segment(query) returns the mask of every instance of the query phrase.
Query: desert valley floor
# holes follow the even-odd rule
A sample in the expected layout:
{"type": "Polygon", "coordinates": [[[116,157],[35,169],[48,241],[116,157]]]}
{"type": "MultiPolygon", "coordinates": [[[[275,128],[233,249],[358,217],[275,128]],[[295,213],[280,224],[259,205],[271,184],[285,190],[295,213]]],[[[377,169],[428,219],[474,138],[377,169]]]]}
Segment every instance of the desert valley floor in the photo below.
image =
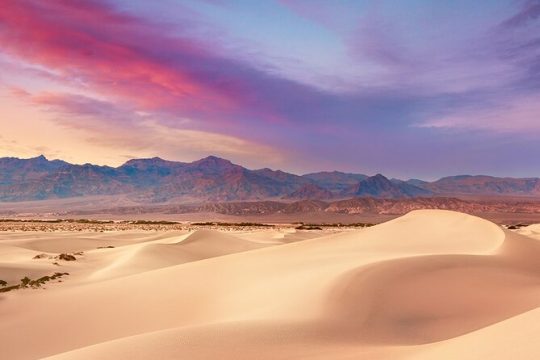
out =
{"type": "Polygon", "coordinates": [[[96,232],[84,231],[5,231],[0,233],[0,279],[6,282],[3,289],[20,284],[22,278],[28,277],[23,286],[0,293],[0,359],[11,359],[387,359],[539,359],[540,352],[540,226],[532,225],[513,231],[479,218],[461,213],[441,210],[420,210],[370,228],[313,231],[282,227],[251,229],[207,229],[164,231],[129,230],[96,232]]]}

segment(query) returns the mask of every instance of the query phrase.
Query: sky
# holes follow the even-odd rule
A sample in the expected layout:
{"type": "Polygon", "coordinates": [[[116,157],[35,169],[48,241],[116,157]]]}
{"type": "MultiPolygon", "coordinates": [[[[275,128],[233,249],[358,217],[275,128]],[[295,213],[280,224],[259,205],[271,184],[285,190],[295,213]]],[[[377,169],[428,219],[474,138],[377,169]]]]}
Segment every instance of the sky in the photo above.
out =
{"type": "Polygon", "coordinates": [[[132,158],[161,157],[170,160],[191,161],[213,154],[250,168],[270,167],[299,174],[323,170],[336,170],[369,174],[382,173],[390,177],[431,179],[458,174],[482,174],[517,177],[540,176],[540,0],[393,0],[155,0],[3,0],[0,9],[0,156],[30,157],[42,154],[75,163],[89,163],[117,166],[132,158]]]}

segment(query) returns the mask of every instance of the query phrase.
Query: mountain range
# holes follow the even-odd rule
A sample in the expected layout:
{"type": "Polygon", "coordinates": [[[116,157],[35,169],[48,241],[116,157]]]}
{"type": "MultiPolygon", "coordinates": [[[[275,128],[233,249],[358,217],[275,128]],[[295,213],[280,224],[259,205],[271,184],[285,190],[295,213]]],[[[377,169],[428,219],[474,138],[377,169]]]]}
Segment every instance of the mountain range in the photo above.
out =
{"type": "Polygon", "coordinates": [[[505,178],[464,175],[447,177],[431,182],[414,179],[408,180],[390,179],[380,174],[372,176],[334,171],[313,173],[300,176],[278,170],[265,169],[251,170],[214,156],[188,163],[163,160],[159,158],[133,159],[118,167],[101,166],[89,164],[78,165],[59,160],[49,160],[42,155],[31,159],[0,158],[0,201],[4,202],[55,199],[99,195],[124,195],[137,202],[161,203],[184,202],[270,200],[335,200],[362,197],[396,199],[441,196],[540,196],[540,178],[505,178]]]}

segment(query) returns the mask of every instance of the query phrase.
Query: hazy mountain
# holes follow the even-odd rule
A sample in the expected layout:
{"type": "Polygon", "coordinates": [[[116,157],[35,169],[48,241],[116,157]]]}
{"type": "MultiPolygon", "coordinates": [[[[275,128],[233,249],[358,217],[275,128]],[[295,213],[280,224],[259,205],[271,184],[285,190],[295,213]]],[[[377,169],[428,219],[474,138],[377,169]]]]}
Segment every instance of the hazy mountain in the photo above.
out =
{"type": "Polygon", "coordinates": [[[392,198],[396,199],[436,195],[519,195],[540,196],[540,179],[535,178],[521,179],[480,176],[460,176],[448,177],[432,182],[417,180],[404,181],[397,179],[390,180],[380,174],[370,177],[360,174],[350,174],[339,172],[320,172],[300,176],[277,170],[266,169],[250,170],[226,160],[213,156],[189,163],[169,161],[157,158],[131,160],[116,168],[89,164],[75,165],[59,160],[49,161],[43,155],[32,159],[0,158],[0,201],[18,201],[76,197],[92,195],[121,195],[140,203],[192,202],[211,201],[246,201],[278,199],[301,200],[315,200],[344,199],[354,197],[392,198]]]}
{"type": "Polygon", "coordinates": [[[423,188],[430,190],[435,193],[446,194],[471,195],[511,195],[518,196],[522,195],[531,196],[540,196],[540,178],[502,178],[480,175],[476,176],[466,175],[460,175],[441,178],[434,182],[424,184],[423,188]]]}
{"type": "Polygon", "coordinates": [[[323,188],[335,193],[339,193],[353,186],[358,184],[358,182],[367,178],[367,175],[359,174],[345,173],[337,171],[326,171],[308,174],[301,176],[310,180],[317,185],[323,188]]]}
{"type": "Polygon", "coordinates": [[[298,190],[294,191],[290,194],[283,197],[285,199],[294,199],[298,200],[307,199],[319,199],[323,200],[326,199],[330,199],[335,196],[330,191],[315,184],[309,183],[299,188],[298,190]]]}
{"type": "Polygon", "coordinates": [[[278,198],[298,189],[307,181],[296,175],[269,171],[254,171],[246,169],[227,160],[212,156],[190,163],[167,161],[159,158],[130,160],[118,168],[98,166],[89,164],[81,165],[74,165],[63,162],[49,161],[42,156],[34,159],[0,159],[3,180],[0,186],[0,201],[13,201],[34,200],[92,195],[128,194],[139,201],[164,202],[173,199],[208,200],[217,201],[278,198]],[[289,179],[300,179],[295,182],[289,179]],[[285,175],[285,180],[279,178],[285,175]]]}
{"type": "Polygon", "coordinates": [[[25,181],[30,181],[42,178],[44,176],[52,173],[62,167],[69,164],[60,160],[49,161],[43,155],[38,157],[29,159],[21,159],[10,157],[0,158],[0,185],[10,185],[25,181]]]}
{"type": "Polygon", "coordinates": [[[424,188],[429,182],[423,180],[417,179],[408,179],[410,180],[406,180],[405,182],[411,185],[413,185],[417,187],[424,188]]]}
{"type": "Polygon", "coordinates": [[[377,175],[364,179],[342,192],[342,195],[347,196],[353,196],[364,197],[366,196],[382,198],[400,198],[415,197],[431,195],[430,191],[423,189],[399,180],[395,180],[391,181],[381,174],[377,174],[377,175]]]}
{"type": "Polygon", "coordinates": [[[440,209],[457,211],[474,214],[521,214],[540,214],[540,203],[536,201],[521,201],[507,200],[503,198],[496,200],[476,201],[445,197],[427,197],[392,199],[385,199],[369,197],[331,201],[311,200],[302,200],[293,202],[275,201],[244,201],[210,202],[191,204],[151,205],[111,207],[91,210],[72,210],[65,214],[82,216],[87,214],[102,213],[119,214],[123,215],[147,213],[179,214],[200,213],[215,213],[240,216],[252,216],[282,214],[346,214],[350,215],[367,214],[395,215],[404,214],[412,210],[425,209],[440,209]]]}
{"type": "Polygon", "coordinates": [[[7,201],[34,200],[92,195],[113,194],[130,191],[129,185],[122,184],[121,180],[116,177],[116,169],[109,167],[105,167],[88,164],[82,165],[73,165],[59,160],[49,161],[43,155],[35,158],[25,159],[4,158],[0,160],[1,179],[0,188],[0,200],[7,201]]]}

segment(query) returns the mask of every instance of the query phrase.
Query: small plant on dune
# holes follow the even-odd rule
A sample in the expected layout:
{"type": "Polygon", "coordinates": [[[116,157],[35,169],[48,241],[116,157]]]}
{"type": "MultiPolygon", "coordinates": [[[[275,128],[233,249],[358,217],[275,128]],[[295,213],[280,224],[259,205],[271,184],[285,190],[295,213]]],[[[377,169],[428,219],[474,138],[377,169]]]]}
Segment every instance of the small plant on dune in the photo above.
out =
{"type": "Polygon", "coordinates": [[[40,287],[50,281],[58,279],[66,275],[70,274],[66,272],[60,273],[62,272],[56,272],[50,276],[43,276],[35,280],[31,279],[27,276],[20,280],[20,284],[11,286],[7,286],[7,282],[0,280],[0,293],[18,289],[22,289],[30,287],[35,289],[40,287]]]}
{"type": "Polygon", "coordinates": [[[321,230],[323,229],[319,226],[311,225],[301,225],[294,228],[297,230],[321,230]]]}
{"type": "Polygon", "coordinates": [[[191,225],[196,226],[214,226],[235,227],[240,227],[238,226],[245,227],[274,227],[274,225],[270,224],[259,223],[247,222],[234,223],[220,222],[193,222],[195,223],[191,223],[191,225]]]}
{"type": "Polygon", "coordinates": [[[20,286],[21,288],[25,288],[28,287],[28,286],[32,280],[28,277],[27,276],[22,279],[21,278],[21,282],[20,286]]]}
{"type": "Polygon", "coordinates": [[[32,280],[29,285],[32,287],[39,287],[52,279],[51,278],[50,276],[44,276],[36,280],[32,280]]]}
{"type": "Polygon", "coordinates": [[[36,255],[32,258],[35,259],[50,259],[53,257],[44,253],[42,253],[40,254],[36,255]]]}
{"type": "Polygon", "coordinates": [[[15,285],[11,286],[8,286],[0,288],[0,293],[12,291],[11,290],[19,289],[20,287],[20,285],[15,285]]]}
{"type": "Polygon", "coordinates": [[[57,278],[61,277],[65,275],[69,275],[68,271],[63,273],[57,272],[49,278],[52,280],[53,280],[57,278]]]}
{"type": "Polygon", "coordinates": [[[520,229],[523,227],[529,226],[527,224],[519,223],[517,224],[509,225],[508,224],[507,229],[511,230],[515,230],[520,229]]]}
{"type": "Polygon", "coordinates": [[[178,222],[172,221],[160,221],[142,220],[136,220],[131,222],[132,224],[141,225],[173,225],[178,224],[178,222]]]}
{"type": "Polygon", "coordinates": [[[75,261],[76,259],[77,258],[73,255],[64,253],[62,253],[56,257],[57,259],[67,261],[75,261]]]}

